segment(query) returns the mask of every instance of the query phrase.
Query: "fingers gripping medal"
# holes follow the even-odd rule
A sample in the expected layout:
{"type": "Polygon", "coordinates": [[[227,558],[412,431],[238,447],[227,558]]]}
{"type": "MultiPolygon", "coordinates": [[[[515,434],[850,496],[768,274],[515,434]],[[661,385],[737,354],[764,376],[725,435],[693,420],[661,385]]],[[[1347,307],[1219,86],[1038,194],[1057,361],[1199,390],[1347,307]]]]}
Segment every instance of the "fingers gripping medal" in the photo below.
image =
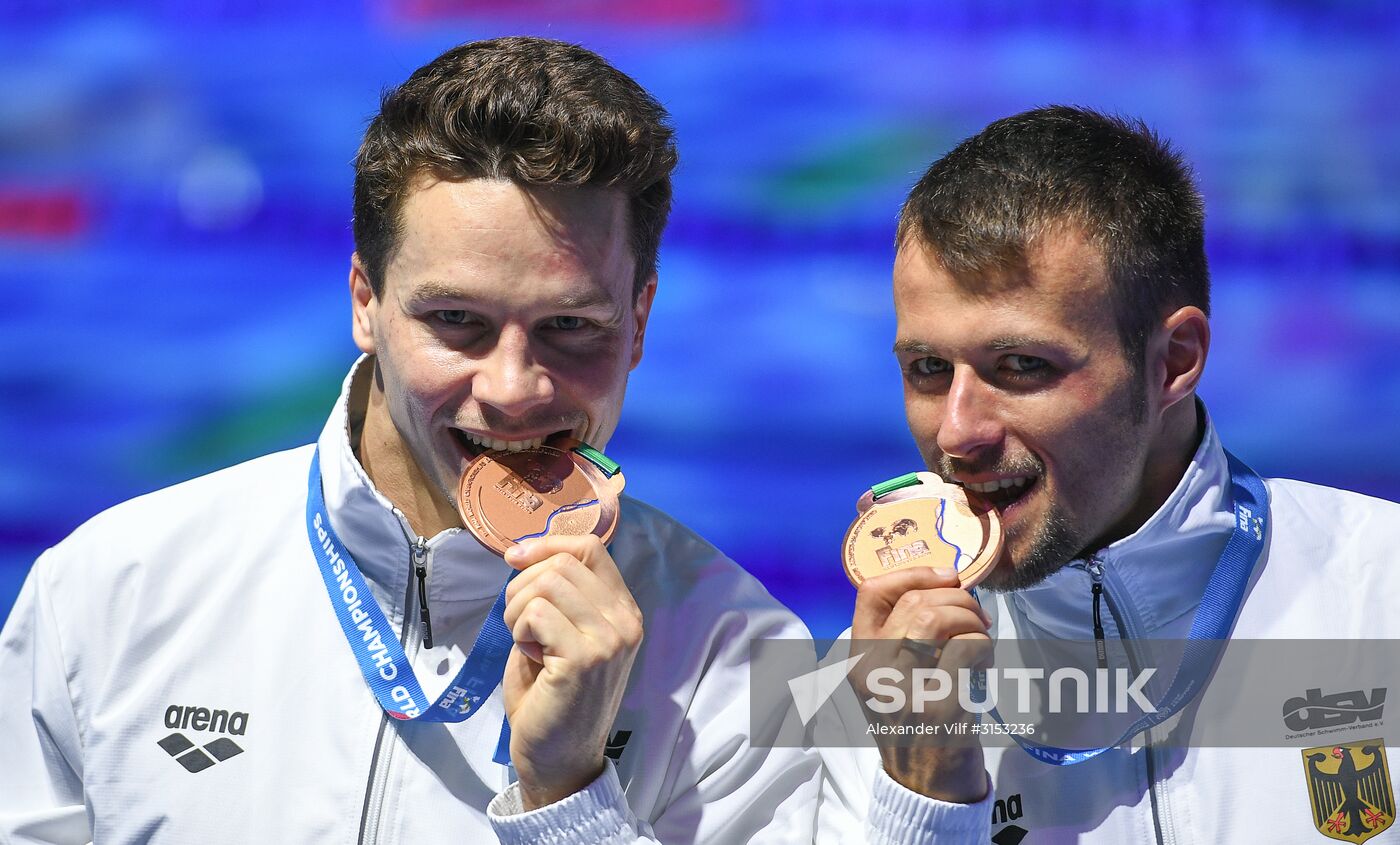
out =
{"type": "Polygon", "coordinates": [[[960,486],[949,484],[933,473],[919,471],[874,486],[861,497],[857,504],[858,515],[847,531],[843,547],[844,567],[849,578],[857,587],[866,579],[900,569],[916,566],[957,569],[962,588],[969,588],[980,582],[994,567],[1003,546],[1003,530],[996,509],[973,506],[960,486]]]}
{"type": "Polygon", "coordinates": [[[618,465],[596,450],[575,440],[514,451],[492,450],[477,456],[463,474],[458,487],[458,509],[464,523],[482,544],[498,554],[527,539],[549,535],[598,535],[606,544],[616,527],[624,478],[618,465]]]}

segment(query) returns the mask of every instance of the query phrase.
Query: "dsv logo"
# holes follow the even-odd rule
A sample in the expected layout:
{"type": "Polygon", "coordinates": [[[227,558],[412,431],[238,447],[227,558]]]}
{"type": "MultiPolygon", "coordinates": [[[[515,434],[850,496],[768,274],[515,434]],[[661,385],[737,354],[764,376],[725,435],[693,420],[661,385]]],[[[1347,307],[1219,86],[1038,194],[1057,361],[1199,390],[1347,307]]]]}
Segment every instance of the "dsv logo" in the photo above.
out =
{"type": "Polygon", "coordinates": [[[1363,689],[1323,696],[1320,688],[1307,689],[1304,696],[1291,698],[1283,704],[1282,714],[1285,725],[1294,732],[1341,726],[1357,722],[1367,722],[1381,719],[1387,692],[1387,688],[1373,688],[1368,697],[1363,689]]]}

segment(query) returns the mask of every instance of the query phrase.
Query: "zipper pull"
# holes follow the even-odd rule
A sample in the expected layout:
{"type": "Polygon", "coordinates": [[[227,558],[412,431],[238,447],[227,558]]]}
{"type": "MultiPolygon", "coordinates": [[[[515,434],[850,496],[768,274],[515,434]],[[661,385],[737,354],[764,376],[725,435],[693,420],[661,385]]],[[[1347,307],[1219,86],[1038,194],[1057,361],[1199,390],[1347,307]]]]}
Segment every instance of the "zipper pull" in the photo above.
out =
{"type": "Polygon", "coordinates": [[[423,644],[425,649],[431,649],[433,645],[430,616],[427,595],[428,584],[427,579],[426,559],[427,551],[425,538],[419,537],[412,545],[415,571],[419,581],[418,588],[418,597],[421,623],[423,630],[423,644]]]}
{"type": "Polygon", "coordinates": [[[1104,629],[1102,625],[1101,608],[1101,603],[1103,592],[1103,566],[1097,559],[1090,559],[1087,568],[1092,580],[1093,611],[1093,631],[1095,639],[1095,647],[1098,669],[1108,669],[1104,629]]]}

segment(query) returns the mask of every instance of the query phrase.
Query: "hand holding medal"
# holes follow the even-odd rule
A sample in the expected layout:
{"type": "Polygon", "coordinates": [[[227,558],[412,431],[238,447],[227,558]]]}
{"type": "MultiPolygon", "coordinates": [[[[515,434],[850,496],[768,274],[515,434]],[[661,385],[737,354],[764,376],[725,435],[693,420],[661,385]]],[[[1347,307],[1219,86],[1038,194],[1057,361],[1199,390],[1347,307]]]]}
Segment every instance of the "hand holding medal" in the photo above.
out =
{"type": "Polygon", "coordinates": [[[606,546],[617,526],[623,477],[617,464],[585,444],[567,440],[516,451],[494,450],[476,456],[459,481],[458,508],[464,524],[482,544],[503,557],[516,571],[500,597],[502,627],[509,632],[511,649],[500,681],[509,729],[502,734],[519,782],[522,803],[527,810],[553,803],[583,788],[602,772],[607,735],[617,714],[634,659],[643,637],[642,615],[606,546]]]}
{"type": "MultiPolygon", "coordinates": [[[[955,678],[960,670],[981,669],[990,657],[989,618],[970,590],[994,569],[1004,546],[1003,528],[996,510],[970,501],[963,489],[929,472],[918,472],[875,485],[862,496],[842,546],[845,571],[858,590],[852,627],[852,649],[866,654],[851,680],[861,700],[873,700],[866,683],[876,669],[892,669],[906,686],[917,671],[937,667],[955,678]]],[[[904,735],[896,730],[875,734],[888,775],[906,787],[941,800],[963,803],[979,801],[986,793],[983,755],[978,741],[927,740],[915,747],[885,737],[904,735]]],[[[931,736],[952,737],[968,735],[952,728],[973,718],[954,703],[944,702],[928,707],[866,713],[868,718],[887,727],[936,727],[931,736]]]]}
{"type": "Polygon", "coordinates": [[[970,588],[987,576],[995,565],[1003,546],[1003,530],[995,508],[974,508],[962,487],[947,483],[931,472],[910,473],[872,487],[857,502],[858,515],[847,532],[843,548],[843,560],[848,577],[858,588],[865,580],[892,571],[918,566],[956,570],[961,587],[970,588]]]}

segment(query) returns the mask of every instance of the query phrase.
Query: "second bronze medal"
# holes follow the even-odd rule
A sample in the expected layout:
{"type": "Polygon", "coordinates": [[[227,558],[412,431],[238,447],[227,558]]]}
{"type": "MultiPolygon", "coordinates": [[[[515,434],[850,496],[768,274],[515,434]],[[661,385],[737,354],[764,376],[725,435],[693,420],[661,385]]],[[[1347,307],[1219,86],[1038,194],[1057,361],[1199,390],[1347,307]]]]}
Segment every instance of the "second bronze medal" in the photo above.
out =
{"type": "Polygon", "coordinates": [[[843,562],[849,579],[858,586],[867,578],[916,565],[956,569],[962,588],[972,587],[988,575],[1000,556],[1004,536],[999,517],[994,509],[974,510],[962,488],[945,482],[931,472],[913,473],[872,488],[858,500],[857,516],[847,532],[843,548],[843,562]]]}

